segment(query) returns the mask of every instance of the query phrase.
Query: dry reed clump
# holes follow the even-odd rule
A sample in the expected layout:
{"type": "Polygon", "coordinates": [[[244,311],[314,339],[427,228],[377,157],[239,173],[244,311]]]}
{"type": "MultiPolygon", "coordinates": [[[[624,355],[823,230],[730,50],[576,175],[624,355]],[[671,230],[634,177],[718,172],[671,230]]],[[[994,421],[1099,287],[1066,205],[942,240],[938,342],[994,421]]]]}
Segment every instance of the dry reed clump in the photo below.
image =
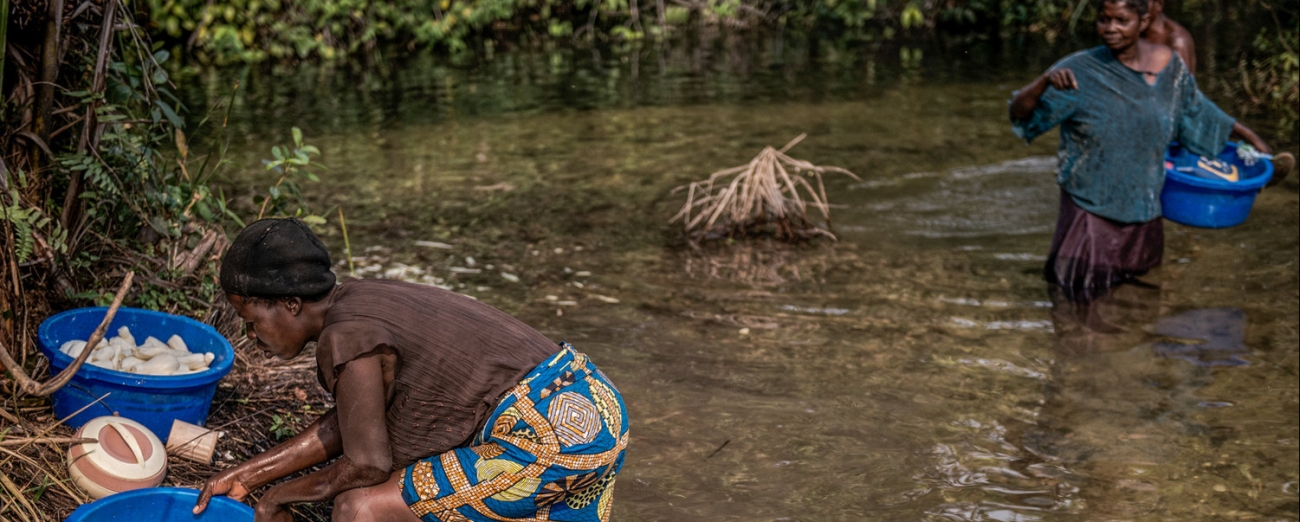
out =
{"type": "Polygon", "coordinates": [[[807,134],[801,134],[778,150],[768,146],[747,164],[715,172],[706,179],[674,188],[673,193],[688,190],[687,202],[669,223],[682,220],[687,237],[693,240],[740,236],[768,233],[785,240],[807,239],[820,235],[836,239],[830,230],[829,206],[822,177],[823,172],[839,172],[856,179],[861,179],[846,169],[830,166],[820,166],[788,156],[784,153],[804,139],[807,134]],[[825,229],[808,220],[808,206],[820,211],[825,221],[825,229]],[[729,182],[723,181],[724,177],[735,175],[729,182]],[[810,178],[816,180],[816,188],[810,183],[810,178]]]}

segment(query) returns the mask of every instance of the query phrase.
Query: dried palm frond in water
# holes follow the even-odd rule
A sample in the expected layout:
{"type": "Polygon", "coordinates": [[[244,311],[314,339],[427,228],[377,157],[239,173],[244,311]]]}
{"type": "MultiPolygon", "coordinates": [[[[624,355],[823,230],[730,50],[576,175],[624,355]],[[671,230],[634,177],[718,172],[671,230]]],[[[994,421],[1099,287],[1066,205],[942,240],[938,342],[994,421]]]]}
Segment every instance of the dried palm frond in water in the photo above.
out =
{"type": "Polygon", "coordinates": [[[747,164],[715,172],[706,179],[674,188],[673,194],[686,189],[688,193],[686,204],[669,222],[682,221],[688,237],[694,240],[771,233],[779,239],[806,239],[820,235],[836,239],[830,231],[829,206],[822,177],[823,172],[839,172],[856,179],[861,179],[844,168],[817,165],[790,157],[784,153],[805,138],[807,134],[801,134],[779,150],[767,146],[747,164]],[[808,210],[810,206],[820,211],[827,227],[819,227],[808,219],[808,210]],[[727,182],[726,176],[735,176],[727,182]],[[810,180],[815,180],[815,188],[810,180]]]}

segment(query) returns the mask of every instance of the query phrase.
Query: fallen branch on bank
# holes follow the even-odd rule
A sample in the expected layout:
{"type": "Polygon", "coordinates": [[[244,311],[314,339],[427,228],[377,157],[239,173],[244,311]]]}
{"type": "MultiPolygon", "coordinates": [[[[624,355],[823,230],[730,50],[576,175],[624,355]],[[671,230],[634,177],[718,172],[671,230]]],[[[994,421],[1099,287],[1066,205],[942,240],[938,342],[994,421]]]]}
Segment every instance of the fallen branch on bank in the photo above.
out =
{"type": "Polygon", "coordinates": [[[0,440],[0,447],[6,447],[25,446],[31,444],[45,444],[54,445],[77,444],[97,441],[97,439],[80,437],[43,437],[25,438],[19,438],[0,440]]]}
{"type": "MultiPolygon", "coordinates": [[[[92,350],[84,350],[68,367],[45,383],[37,381],[26,374],[20,365],[10,355],[7,348],[0,343],[0,364],[10,372],[18,386],[18,390],[25,394],[35,396],[46,396],[63,387],[76,373],[88,358],[92,350]]],[[[96,346],[102,339],[130,287],[134,277],[134,272],[128,272],[124,278],[103,320],[87,341],[87,346],[92,347],[96,346]]]]}

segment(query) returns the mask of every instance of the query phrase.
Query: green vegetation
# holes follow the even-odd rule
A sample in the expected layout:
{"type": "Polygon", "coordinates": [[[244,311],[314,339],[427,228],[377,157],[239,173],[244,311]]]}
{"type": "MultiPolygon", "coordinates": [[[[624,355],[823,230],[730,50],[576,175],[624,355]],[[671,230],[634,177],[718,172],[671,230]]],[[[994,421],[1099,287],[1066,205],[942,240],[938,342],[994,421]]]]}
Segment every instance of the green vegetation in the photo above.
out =
{"type": "Polygon", "coordinates": [[[296,427],[299,422],[299,418],[291,414],[280,415],[275,413],[272,417],[272,421],[269,427],[269,431],[277,441],[286,439],[298,432],[296,427]]]}
{"type": "Polygon", "coordinates": [[[1245,95],[1241,109],[1246,113],[1264,113],[1274,121],[1278,132],[1285,135],[1289,130],[1293,134],[1300,119],[1300,57],[1297,53],[1297,44],[1300,40],[1300,31],[1293,26],[1276,32],[1261,30],[1254,42],[1252,53],[1241,61],[1238,69],[1241,76],[1240,84],[1245,95]]]}
{"type": "MultiPolygon", "coordinates": [[[[9,84],[2,110],[6,124],[0,137],[3,232],[16,240],[0,254],[7,261],[0,299],[11,320],[22,314],[23,323],[39,318],[43,309],[106,301],[119,278],[130,269],[142,274],[137,305],[200,316],[210,305],[215,287],[210,253],[224,241],[222,222],[233,214],[208,184],[221,165],[218,155],[190,156],[186,142],[184,111],[164,66],[171,56],[136,26],[112,29],[128,11],[118,2],[106,2],[101,8],[85,10],[56,31],[45,30],[46,41],[37,46],[17,37],[9,41],[16,81],[9,84]],[[46,52],[51,42],[70,50],[64,55],[46,52]],[[61,88],[41,89],[46,82],[61,88]]],[[[26,325],[9,323],[0,328],[0,339],[9,345],[26,325]]]]}
{"type": "MultiPolygon", "coordinates": [[[[491,0],[382,0],[371,2],[355,0],[235,0],[218,4],[203,0],[150,0],[146,3],[154,36],[182,47],[199,61],[219,64],[310,60],[363,62],[424,49],[454,54],[491,53],[499,47],[549,45],[554,43],[609,44],[670,39],[702,30],[751,31],[779,30],[841,40],[915,38],[936,34],[959,38],[1000,39],[1029,34],[1047,41],[1078,37],[1091,32],[1094,0],[491,0]]],[[[1296,42],[1300,8],[1274,0],[1186,0],[1169,2],[1167,13],[1188,25],[1224,27],[1256,36],[1254,46],[1246,46],[1231,61],[1241,63],[1230,79],[1217,79],[1219,90],[1241,101],[1236,112],[1266,114],[1285,130],[1296,123],[1296,42]]]]}
{"type": "MultiPolygon", "coordinates": [[[[138,26],[119,23],[130,11],[126,4],[112,1],[77,12],[76,17],[61,24],[42,24],[40,18],[26,17],[7,42],[10,55],[21,59],[8,61],[0,135],[0,235],[6,239],[0,257],[0,343],[18,345],[21,335],[45,310],[107,302],[118,279],[130,269],[140,274],[132,305],[201,317],[211,310],[217,290],[215,264],[227,241],[226,229],[244,223],[212,181],[227,168],[225,126],[230,101],[212,112],[217,118],[191,118],[174,90],[167,67],[172,55],[138,26]],[[186,135],[203,128],[207,140],[201,154],[192,153],[186,135]],[[46,52],[50,42],[69,50],[64,54],[46,52]],[[44,28],[44,38],[30,38],[44,28]]],[[[306,170],[316,147],[304,144],[301,131],[293,129],[294,147],[274,147],[265,163],[268,175],[266,194],[241,207],[247,216],[296,215],[318,225],[326,220],[307,213],[299,182],[317,178],[306,170]]]]}
{"type": "MultiPolygon", "coordinates": [[[[28,374],[40,378],[45,369],[36,353],[34,332],[43,318],[56,310],[105,303],[114,297],[104,291],[133,280],[128,305],[207,319],[230,334],[232,313],[219,313],[217,263],[228,241],[226,229],[243,223],[213,182],[228,166],[224,159],[229,99],[219,119],[189,118],[166,68],[172,55],[131,19],[130,5],[118,0],[69,6],[58,0],[46,4],[20,3],[0,17],[1,71],[0,124],[0,350],[13,355],[14,377],[28,374]],[[192,154],[186,135],[209,126],[205,133],[204,153],[192,154]]],[[[25,455],[7,451],[0,459],[0,477],[14,477],[22,488],[7,480],[0,490],[0,504],[13,508],[19,520],[58,520],[85,499],[62,481],[50,482],[47,478],[66,476],[62,453],[19,448],[25,455]]],[[[316,178],[306,170],[314,149],[295,128],[293,148],[274,147],[267,165],[267,194],[239,207],[246,215],[297,215],[321,225],[325,221],[306,212],[298,182],[316,178]]],[[[30,436],[38,429],[23,413],[40,405],[45,392],[23,391],[13,379],[0,379],[0,388],[9,399],[0,404],[0,416],[30,436]]],[[[39,427],[42,434],[58,424],[39,427]]]]}
{"type": "Polygon", "coordinates": [[[544,40],[617,41],[666,38],[691,26],[712,26],[742,29],[781,27],[797,30],[823,30],[857,32],[878,32],[891,37],[899,31],[988,31],[1038,32],[1051,40],[1076,25],[1091,4],[1090,0],[1035,0],[1027,2],[1004,0],[930,1],[910,0],[711,0],[666,2],[662,0],[440,0],[433,2],[394,0],[367,2],[355,0],[236,0],[219,4],[198,0],[149,0],[151,20],[158,33],[202,52],[203,58],[217,63],[254,62],[270,59],[339,59],[385,46],[403,50],[431,47],[461,52],[477,44],[528,44],[544,40]]]}
{"type": "Polygon", "coordinates": [[[275,183],[269,187],[267,195],[260,195],[255,198],[255,202],[259,207],[257,218],[272,216],[291,216],[299,218],[310,225],[323,225],[327,220],[323,217],[309,212],[299,184],[299,180],[319,181],[318,175],[306,170],[311,164],[310,156],[321,154],[317,147],[303,143],[303,136],[300,128],[294,127],[292,131],[294,146],[292,150],[277,145],[272,148],[274,159],[263,160],[266,170],[279,175],[275,183]]]}

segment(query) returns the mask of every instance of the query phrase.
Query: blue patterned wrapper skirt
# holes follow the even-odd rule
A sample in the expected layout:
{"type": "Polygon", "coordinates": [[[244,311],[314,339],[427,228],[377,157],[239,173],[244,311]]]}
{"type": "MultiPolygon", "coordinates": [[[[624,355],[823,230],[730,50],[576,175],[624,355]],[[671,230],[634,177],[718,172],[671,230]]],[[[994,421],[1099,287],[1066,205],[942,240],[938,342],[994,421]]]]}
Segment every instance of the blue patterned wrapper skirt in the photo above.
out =
{"type": "Polygon", "coordinates": [[[628,418],[620,393],[589,359],[567,343],[561,343],[562,350],[532,371],[502,398],[471,445],[418,461],[404,470],[401,482],[402,497],[416,515],[426,522],[493,521],[523,521],[608,522],[615,479],[622,465],[628,440],[628,418]]]}

